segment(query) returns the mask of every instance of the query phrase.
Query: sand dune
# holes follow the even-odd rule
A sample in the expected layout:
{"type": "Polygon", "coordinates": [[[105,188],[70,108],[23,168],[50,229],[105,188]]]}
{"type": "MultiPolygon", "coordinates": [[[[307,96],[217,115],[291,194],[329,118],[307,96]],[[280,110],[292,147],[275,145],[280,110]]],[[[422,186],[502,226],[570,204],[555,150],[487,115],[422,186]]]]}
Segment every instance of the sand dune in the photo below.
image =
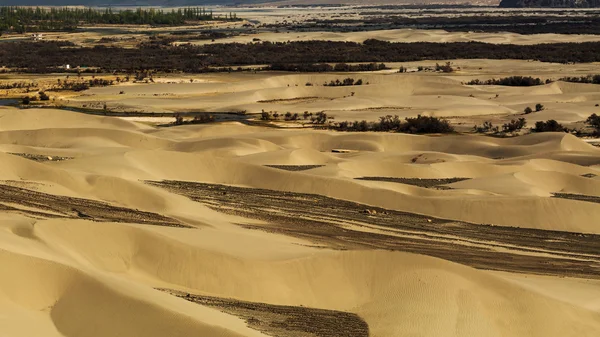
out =
{"type": "MultiPolygon", "coordinates": [[[[364,73],[293,74],[267,72],[199,75],[191,78],[166,77],[153,84],[133,84],[91,89],[81,95],[61,98],[63,104],[79,108],[106,103],[110,111],[142,111],[155,113],[196,112],[225,113],[220,117],[230,119],[244,119],[236,113],[258,114],[263,111],[284,114],[288,112],[298,114],[301,122],[306,123],[304,113],[325,112],[337,121],[376,120],[381,116],[397,114],[400,118],[413,117],[419,114],[451,118],[461,131],[469,130],[476,124],[480,125],[485,121],[490,121],[499,126],[517,117],[525,117],[530,127],[536,122],[554,119],[568,126],[580,127],[583,120],[597,109],[596,104],[600,104],[600,90],[598,85],[560,82],[562,77],[585,76],[599,72],[596,64],[569,65],[509,60],[455,60],[451,62],[456,72],[446,74],[427,71],[418,71],[419,67],[431,68],[441,61],[428,61],[387,64],[391,69],[378,72],[364,73]],[[484,80],[506,77],[507,74],[537,77],[541,79],[556,81],[549,84],[531,87],[515,87],[488,85],[464,85],[472,79],[484,80]],[[323,84],[348,78],[364,81],[362,86],[329,87],[323,84]],[[524,108],[544,104],[545,110],[523,115],[524,108]],[[401,66],[408,69],[409,73],[396,73],[401,66]]],[[[144,117],[124,117],[128,122],[151,121],[144,117]]],[[[127,126],[121,123],[113,129],[123,130],[127,126]]],[[[145,126],[138,124],[137,129],[143,131],[145,126]]],[[[252,132],[244,128],[244,133],[252,132]]],[[[150,135],[155,132],[146,130],[150,135]]]]}
{"type": "MultiPolygon", "coordinates": [[[[56,110],[3,108],[0,114],[0,262],[5,272],[0,280],[0,329],[12,336],[44,335],[49,336],[268,336],[253,323],[267,316],[248,316],[240,301],[273,310],[285,305],[290,310],[328,309],[327,315],[364,319],[371,336],[595,336],[600,329],[599,284],[594,280],[600,259],[592,244],[599,233],[600,207],[597,202],[552,196],[556,193],[600,198],[600,149],[570,135],[559,133],[536,134],[506,139],[472,135],[432,136],[374,133],[339,133],[330,131],[262,128],[234,122],[161,128],[119,119],[56,110]],[[306,218],[291,230],[309,230],[315,220],[345,221],[332,237],[278,232],[273,225],[289,221],[271,198],[272,215],[282,218],[257,217],[241,204],[233,208],[209,198],[191,199],[182,190],[173,190],[155,183],[164,180],[184,181],[268,190],[295,201],[287,206],[306,210],[306,218]],[[413,250],[419,241],[421,228],[429,228],[425,238],[442,246],[456,244],[474,254],[509,254],[506,269],[492,260],[463,259],[462,254],[444,259],[440,252],[413,250]],[[229,308],[193,302],[156,288],[233,301],[229,308]],[[311,219],[312,198],[336,198],[340,204],[311,219]],[[390,213],[421,224],[410,228],[383,226],[390,213]],[[348,250],[336,250],[327,239],[365,237],[345,242],[348,250]],[[550,270],[545,273],[540,262],[511,265],[511,259],[543,259],[550,270]],[[575,268],[582,279],[556,276],[565,268],[575,268]],[[375,242],[416,241],[382,250],[375,242]],[[464,178],[455,182],[424,185],[431,179],[464,178]],[[554,290],[569,288],[569,296],[558,296],[554,290]],[[506,241],[502,234],[529,242],[506,241]],[[349,153],[332,153],[332,149],[354,150],[349,153]],[[504,232],[486,237],[491,230],[504,232]],[[47,204],[49,200],[71,206],[47,204]]],[[[402,96],[448,91],[470,92],[471,88],[453,88],[455,80],[425,77],[414,82],[395,78],[402,96]]],[[[352,90],[391,95],[384,75],[364,75],[374,84],[352,90]]],[[[291,76],[256,81],[255,88],[294,81],[323,80],[327,75],[291,76]]],[[[245,89],[243,81],[238,88],[249,101],[276,97],[276,91],[245,89]]],[[[562,84],[543,87],[547,95],[562,94],[573,89],[562,84]]],[[[97,95],[111,95],[114,88],[93,89],[97,95]]],[[[212,194],[234,201],[234,191],[212,194]]],[[[183,90],[195,91],[203,85],[186,84],[183,90]]],[[[349,89],[341,88],[327,94],[345,95],[349,89]]],[[[207,92],[226,91],[213,83],[207,92]]],[[[239,200],[253,201],[252,193],[239,200]]],[[[308,323],[321,327],[319,318],[308,323]]],[[[296,331],[289,336],[310,336],[296,331]]],[[[308,96],[314,88],[302,87],[308,96]]],[[[138,88],[131,86],[131,96],[138,88]]]]}

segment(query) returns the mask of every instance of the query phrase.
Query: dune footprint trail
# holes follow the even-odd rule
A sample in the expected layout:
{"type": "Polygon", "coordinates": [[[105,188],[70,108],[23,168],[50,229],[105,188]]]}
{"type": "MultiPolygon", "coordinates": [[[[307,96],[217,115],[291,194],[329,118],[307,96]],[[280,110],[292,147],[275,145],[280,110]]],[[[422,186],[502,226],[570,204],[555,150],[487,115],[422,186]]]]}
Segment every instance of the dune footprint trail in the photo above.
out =
{"type": "Polygon", "coordinates": [[[600,150],[566,134],[531,135],[509,139],[468,136],[435,137],[394,134],[355,134],[320,131],[270,129],[234,123],[159,128],[112,118],[45,109],[18,110],[4,107],[0,114],[0,332],[12,336],[282,336],[286,337],[381,336],[540,336],[596,336],[600,328],[600,209],[600,150]]]}

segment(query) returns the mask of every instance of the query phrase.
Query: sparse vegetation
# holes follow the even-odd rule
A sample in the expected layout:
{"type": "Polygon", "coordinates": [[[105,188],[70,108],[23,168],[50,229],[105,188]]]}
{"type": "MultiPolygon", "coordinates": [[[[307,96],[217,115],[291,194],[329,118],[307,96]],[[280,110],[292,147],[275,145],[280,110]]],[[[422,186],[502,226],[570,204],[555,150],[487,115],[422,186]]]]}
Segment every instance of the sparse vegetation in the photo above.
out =
{"type": "Polygon", "coordinates": [[[493,125],[491,121],[485,121],[482,126],[475,125],[473,129],[474,132],[479,133],[495,133],[499,132],[499,130],[498,126],[493,126],[493,125]]]}
{"type": "Polygon", "coordinates": [[[594,128],[595,132],[596,135],[600,135],[600,116],[594,113],[586,119],[585,123],[593,128],[594,128]]]}
{"type": "Polygon", "coordinates": [[[193,116],[193,119],[185,120],[182,115],[177,114],[176,116],[175,114],[175,121],[171,124],[177,126],[181,125],[200,124],[214,122],[215,120],[214,116],[210,115],[203,115],[205,114],[193,116]]]}
{"type": "Polygon", "coordinates": [[[576,83],[577,83],[600,84],[600,75],[586,75],[588,76],[576,77],[566,77],[559,79],[562,81],[576,83]]]}
{"type": "Polygon", "coordinates": [[[450,73],[454,72],[454,68],[452,67],[450,62],[445,63],[447,64],[441,65],[436,63],[435,69],[436,71],[440,71],[446,73],[450,73]]]}
{"type": "Polygon", "coordinates": [[[550,80],[543,81],[542,79],[538,78],[518,76],[509,77],[497,79],[481,80],[477,79],[467,82],[467,85],[490,85],[513,86],[536,86],[545,84],[550,83],[550,80]]]}
{"type": "Polygon", "coordinates": [[[403,121],[397,116],[386,115],[388,116],[381,116],[378,122],[367,122],[366,120],[350,122],[351,121],[346,121],[340,122],[333,126],[334,129],[341,131],[354,131],[363,132],[367,131],[390,132],[411,133],[416,134],[439,133],[450,133],[454,131],[454,129],[447,120],[434,117],[418,115],[417,117],[411,118],[407,118],[403,121]]]}
{"type": "Polygon", "coordinates": [[[516,120],[514,119],[507,123],[503,124],[502,128],[504,132],[515,132],[519,131],[526,126],[527,122],[526,122],[525,118],[520,118],[516,120]]]}
{"type": "Polygon", "coordinates": [[[331,87],[340,86],[345,86],[362,85],[363,83],[362,79],[359,79],[355,81],[353,78],[347,78],[341,81],[339,79],[333,80],[332,80],[328,83],[324,83],[324,86],[333,86],[331,87]]]}
{"type": "Polygon", "coordinates": [[[542,121],[535,122],[535,126],[536,127],[532,128],[532,132],[565,132],[566,128],[564,127],[559,123],[555,120],[547,120],[546,122],[542,121]]]}
{"type": "Polygon", "coordinates": [[[50,98],[45,92],[41,91],[39,93],[39,97],[41,101],[48,101],[50,98]]]}
{"type": "Polygon", "coordinates": [[[284,63],[276,63],[278,64],[273,64],[266,68],[266,70],[279,71],[308,72],[346,72],[369,71],[376,71],[388,69],[384,63],[380,63],[356,64],[338,63],[332,66],[332,65],[325,63],[290,63],[292,64],[284,63]]]}
{"type": "Polygon", "coordinates": [[[543,105],[539,103],[537,105],[536,103],[535,110],[537,112],[539,112],[544,110],[545,109],[544,105],[543,105]]]}

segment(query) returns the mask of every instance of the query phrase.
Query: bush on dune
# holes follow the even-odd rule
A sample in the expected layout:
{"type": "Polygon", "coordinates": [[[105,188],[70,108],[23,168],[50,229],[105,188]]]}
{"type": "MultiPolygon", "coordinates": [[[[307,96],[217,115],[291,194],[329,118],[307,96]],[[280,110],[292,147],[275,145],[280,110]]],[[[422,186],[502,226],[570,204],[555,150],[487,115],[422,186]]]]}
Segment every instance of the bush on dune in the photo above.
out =
{"type": "Polygon", "coordinates": [[[535,123],[535,127],[533,129],[532,127],[532,132],[566,132],[566,128],[559,123],[555,120],[549,120],[545,122],[543,121],[539,121],[535,123]]]}
{"type": "Polygon", "coordinates": [[[407,118],[403,121],[397,116],[388,115],[386,116],[381,116],[377,122],[357,121],[352,122],[348,121],[341,122],[331,127],[339,131],[352,131],[363,132],[367,131],[386,132],[395,132],[417,134],[440,133],[449,133],[454,132],[454,129],[447,120],[434,117],[418,115],[417,117],[407,118]]]}

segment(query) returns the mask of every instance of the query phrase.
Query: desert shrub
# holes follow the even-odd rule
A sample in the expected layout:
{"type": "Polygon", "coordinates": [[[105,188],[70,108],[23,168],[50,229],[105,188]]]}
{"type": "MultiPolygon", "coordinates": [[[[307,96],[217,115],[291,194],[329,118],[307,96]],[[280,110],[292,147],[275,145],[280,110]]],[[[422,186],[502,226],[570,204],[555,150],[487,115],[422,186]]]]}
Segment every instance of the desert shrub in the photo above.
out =
{"type": "Polygon", "coordinates": [[[30,104],[30,100],[31,101],[29,96],[24,96],[26,97],[23,97],[21,102],[23,105],[27,105],[30,104]]]}
{"type": "Polygon", "coordinates": [[[197,124],[201,124],[208,123],[216,121],[215,120],[214,116],[210,115],[198,115],[194,116],[194,118],[190,120],[184,120],[184,119],[181,115],[177,114],[175,116],[175,121],[171,124],[174,125],[180,125],[197,124]]]}
{"type": "Polygon", "coordinates": [[[434,117],[418,115],[417,117],[413,118],[406,118],[404,123],[400,126],[399,132],[412,133],[449,133],[454,131],[454,129],[447,120],[434,117]]]}
{"type": "Polygon", "coordinates": [[[535,110],[537,112],[539,112],[544,110],[545,109],[544,105],[543,105],[539,103],[537,105],[536,103],[535,110]]]}
{"type": "Polygon", "coordinates": [[[526,107],[524,110],[524,114],[529,114],[533,112],[534,111],[530,108],[532,107],[526,107]]]}
{"type": "Polygon", "coordinates": [[[48,101],[50,98],[45,92],[41,91],[39,93],[39,97],[41,101],[48,101]]]}
{"type": "Polygon", "coordinates": [[[272,117],[271,113],[267,112],[263,110],[261,113],[261,120],[265,120],[267,121],[272,119],[272,117]]]}
{"type": "Polygon", "coordinates": [[[450,73],[454,72],[454,69],[452,67],[450,62],[448,62],[444,65],[440,65],[436,63],[435,71],[440,71],[446,73],[450,73]]]}
{"type": "Polygon", "coordinates": [[[13,82],[15,83],[0,84],[0,89],[15,89],[20,88],[18,89],[24,88],[28,89],[33,88],[37,86],[35,83],[17,82],[13,82]]]}
{"type": "Polygon", "coordinates": [[[493,126],[493,124],[489,121],[485,121],[482,126],[475,125],[473,129],[474,132],[480,133],[484,133],[493,132],[495,133],[499,131],[499,129],[497,126],[493,126]]]}
{"type": "Polygon", "coordinates": [[[504,132],[512,132],[519,131],[524,127],[525,127],[527,123],[525,119],[526,118],[519,118],[518,120],[514,120],[514,119],[507,123],[503,124],[502,128],[504,132]]]}
{"type": "Polygon", "coordinates": [[[326,113],[322,112],[318,112],[313,116],[311,118],[311,122],[315,124],[324,124],[326,123],[328,119],[328,115],[326,113]]]}
{"type": "Polygon", "coordinates": [[[539,121],[535,123],[535,127],[531,129],[534,132],[564,132],[565,128],[559,123],[555,120],[549,120],[545,122],[539,121]]]}
{"type": "Polygon", "coordinates": [[[589,125],[593,128],[595,129],[595,133],[598,134],[600,134],[600,116],[594,113],[586,119],[585,123],[589,125]]]}
{"type": "Polygon", "coordinates": [[[402,121],[400,119],[397,115],[394,116],[388,115],[384,116],[379,117],[379,121],[378,123],[374,123],[373,127],[374,131],[398,131],[402,125],[402,121]]]}

